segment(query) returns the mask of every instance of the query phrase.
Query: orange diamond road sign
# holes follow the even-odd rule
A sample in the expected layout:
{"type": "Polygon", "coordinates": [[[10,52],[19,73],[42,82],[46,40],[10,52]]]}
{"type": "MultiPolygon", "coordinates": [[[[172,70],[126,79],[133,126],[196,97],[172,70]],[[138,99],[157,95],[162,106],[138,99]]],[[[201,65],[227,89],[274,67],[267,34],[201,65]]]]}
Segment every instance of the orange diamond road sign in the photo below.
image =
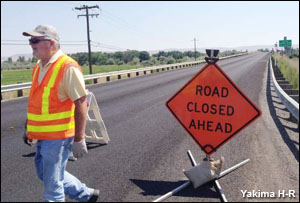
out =
{"type": "Polygon", "coordinates": [[[247,126],[261,115],[261,111],[237,86],[217,64],[208,64],[202,69],[167,102],[166,105],[176,118],[197,143],[206,154],[212,154],[221,146],[247,126]]]}

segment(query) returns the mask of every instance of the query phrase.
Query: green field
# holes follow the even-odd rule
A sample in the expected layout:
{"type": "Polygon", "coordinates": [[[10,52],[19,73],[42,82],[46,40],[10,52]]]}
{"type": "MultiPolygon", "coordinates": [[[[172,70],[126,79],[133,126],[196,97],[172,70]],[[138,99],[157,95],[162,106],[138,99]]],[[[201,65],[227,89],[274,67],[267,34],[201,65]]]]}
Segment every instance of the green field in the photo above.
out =
{"type": "Polygon", "coordinates": [[[289,60],[284,58],[279,58],[278,54],[274,54],[273,56],[274,56],[277,62],[277,65],[283,75],[284,75],[285,79],[289,81],[291,85],[293,85],[294,88],[299,90],[299,66],[298,69],[292,67],[292,66],[289,60]]]}
{"type": "MultiPolygon", "coordinates": [[[[17,70],[5,71],[1,71],[1,85],[16,84],[18,83],[31,82],[32,73],[32,69],[28,70],[26,69],[24,70],[17,70]]],[[[95,65],[91,68],[93,69],[93,73],[101,73],[115,71],[126,70],[131,69],[140,68],[140,66],[120,65],[121,66],[115,65],[99,66],[95,66],[95,65]]],[[[82,67],[84,76],[89,74],[89,67],[85,66],[83,67],[82,67]]]]}

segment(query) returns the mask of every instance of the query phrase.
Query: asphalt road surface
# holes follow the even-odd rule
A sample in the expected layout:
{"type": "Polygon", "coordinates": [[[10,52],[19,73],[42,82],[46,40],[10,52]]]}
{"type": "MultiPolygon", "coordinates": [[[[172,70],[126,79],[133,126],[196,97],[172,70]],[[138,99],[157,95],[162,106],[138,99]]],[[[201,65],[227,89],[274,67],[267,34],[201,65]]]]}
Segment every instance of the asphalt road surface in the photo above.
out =
{"type": "MultiPolygon", "coordinates": [[[[166,108],[165,102],[195,74],[203,65],[194,67],[163,72],[86,87],[95,94],[111,140],[108,145],[103,145],[88,143],[88,155],[74,162],[68,161],[67,170],[89,186],[95,188],[99,188],[101,195],[98,201],[152,201],[184,183],[187,179],[181,170],[192,168],[186,152],[190,149],[198,163],[206,156],[194,141],[166,108]]],[[[224,177],[219,181],[224,191],[228,201],[292,201],[299,202],[299,132],[297,128],[297,124],[288,119],[288,112],[278,99],[269,78],[267,62],[269,55],[265,53],[254,53],[247,55],[218,62],[219,66],[225,71],[240,88],[262,111],[262,116],[213,154],[213,158],[225,157],[224,170],[246,159],[251,159],[250,163],[224,177]],[[295,191],[295,198],[279,197],[277,191],[295,191]],[[275,192],[275,198],[263,198],[267,193],[271,196],[275,192]],[[243,194],[247,189],[248,193],[244,198],[243,194]]],[[[42,201],[43,184],[36,176],[34,164],[35,149],[25,145],[22,140],[28,97],[9,101],[1,102],[1,201],[10,202],[35,202],[42,201]]],[[[221,201],[220,197],[213,186],[209,183],[195,190],[190,186],[166,200],[174,202],[207,201],[221,201]]]]}

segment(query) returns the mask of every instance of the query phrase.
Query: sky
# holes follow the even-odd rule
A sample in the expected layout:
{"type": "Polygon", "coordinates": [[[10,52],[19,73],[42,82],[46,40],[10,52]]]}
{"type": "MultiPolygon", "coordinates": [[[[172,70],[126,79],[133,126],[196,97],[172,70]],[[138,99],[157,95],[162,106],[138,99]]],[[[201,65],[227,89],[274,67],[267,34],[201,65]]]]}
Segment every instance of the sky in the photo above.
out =
{"type": "Polygon", "coordinates": [[[75,7],[80,7],[84,5],[93,6],[98,5],[100,9],[89,9],[89,14],[99,14],[98,17],[89,17],[90,27],[90,37],[92,41],[91,51],[100,51],[105,52],[133,50],[148,51],[170,49],[194,49],[194,39],[196,39],[196,48],[233,47],[264,45],[273,45],[285,36],[292,41],[292,45],[299,44],[299,1],[269,1],[265,2],[261,1],[249,2],[225,1],[219,2],[215,1],[175,1],[134,2],[126,1],[119,2],[115,1],[42,1],[1,1],[1,57],[6,57],[18,54],[31,54],[32,50],[28,43],[29,38],[22,35],[23,31],[32,31],[40,24],[47,24],[55,27],[60,37],[61,48],[66,53],[87,52],[87,17],[76,17],[85,14],[85,10],[76,10],[75,7]]]}

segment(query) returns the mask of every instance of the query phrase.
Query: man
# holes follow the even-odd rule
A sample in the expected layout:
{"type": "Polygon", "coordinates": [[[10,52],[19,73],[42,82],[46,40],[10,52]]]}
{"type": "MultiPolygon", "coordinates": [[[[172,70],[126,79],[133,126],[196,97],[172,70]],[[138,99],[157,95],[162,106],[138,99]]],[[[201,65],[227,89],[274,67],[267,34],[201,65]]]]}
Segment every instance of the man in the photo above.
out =
{"type": "Polygon", "coordinates": [[[43,181],[44,187],[44,191],[43,196],[46,201],[51,201],[60,202],[65,201],[65,194],[71,198],[80,201],[95,202],[99,195],[99,190],[89,188],[75,177],[66,171],[66,167],[69,155],[73,149],[74,157],[81,157],[88,152],[85,141],[85,126],[87,113],[87,109],[85,85],[80,67],[77,62],[65,54],[60,50],[59,37],[54,27],[47,25],[39,25],[33,32],[23,32],[23,35],[31,37],[29,41],[33,51],[33,55],[39,59],[33,70],[32,76],[32,86],[30,92],[28,103],[27,132],[24,138],[25,143],[31,145],[33,140],[38,140],[35,161],[35,165],[38,177],[43,181]]]}

